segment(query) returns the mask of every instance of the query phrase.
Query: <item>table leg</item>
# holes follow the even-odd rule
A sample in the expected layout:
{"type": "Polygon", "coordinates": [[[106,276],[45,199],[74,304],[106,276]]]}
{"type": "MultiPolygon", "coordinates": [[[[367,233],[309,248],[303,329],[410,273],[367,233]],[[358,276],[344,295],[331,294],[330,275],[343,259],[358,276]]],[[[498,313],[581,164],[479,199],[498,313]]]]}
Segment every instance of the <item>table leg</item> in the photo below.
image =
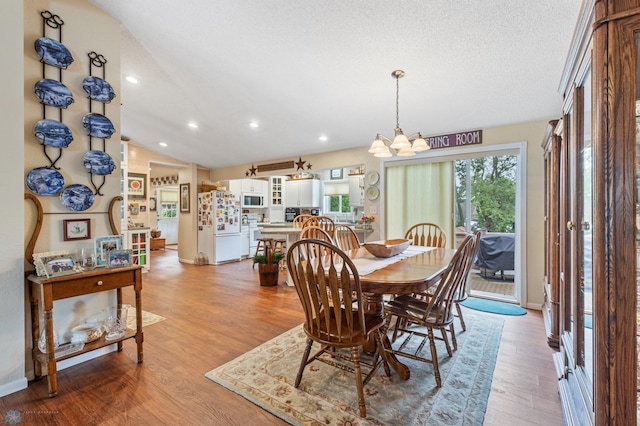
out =
{"type": "Polygon", "coordinates": [[[43,317],[45,322],[46,342],[47,381],[48,383],[48,393],[49,397],[53,397],[57,395],[57,365],[55,357],[53,315],[53,297],[50,285],[46,285],[43,289],[43,302],[44,308],[43,317]]]}
{"type": "Polygon", "coordinates": [[[135,339],[137,347],[137,362],[142,364],[143,360],[143,343],[142,314],[142,299],[141,295],[142,287],[141,271],[139,269],[136,273],[136,283],[134,286],[135,295],[136,313],[136,335],[135,339]]]}
{"type": "MultiPolygon", "coordinates": [[[[410,370],[405,364],[401,363],[395,355],[389,351],[391,348],[391,343],[386,332],[388,325],[385,328],[385,332],[382,337],[383,351],[383,356],[385,356],[387,362],[398,374],[402,379],[407,380],[410,378],[410,370]]],[[[373,294],[367,293],[364,303],[365,312],[369,314],[375,314],[380,316],[384,315],[382,294],[373,294]]],[[[375,340],[372,336],[363,347],[364,351],[372,353],[376,351],[376,344],[375,340]]]]}
{"type": "MultiPolygon", "coordinates": [[[[38,344],[40,336],[39,311],[39,305],[40,301],[34,294],[36,290],[35,290],[32,285],[29,286],[30,294],[31,312],[32,328],[32,351],[34,354],[37,347],[38,349],[38,344]]],[[[41,378],[42,374],[42,370],[41,365],[34,355],[33,357],[34,367],[34,375],[36,379],[41,378]]]]}

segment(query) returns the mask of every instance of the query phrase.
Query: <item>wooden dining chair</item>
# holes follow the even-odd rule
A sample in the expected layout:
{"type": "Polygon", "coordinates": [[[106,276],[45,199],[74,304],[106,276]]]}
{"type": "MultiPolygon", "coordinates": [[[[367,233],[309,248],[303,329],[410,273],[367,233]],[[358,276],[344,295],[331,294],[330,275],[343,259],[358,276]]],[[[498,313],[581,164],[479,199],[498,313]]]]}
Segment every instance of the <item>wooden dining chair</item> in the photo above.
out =
{"type": "MultiPolygon", "coordinates": [[[[474,233],[475,239],[470,253],[468,269],[469,271],[464,278],[464,283],[459,288],[457,292],[455,293],[453,301],[456,309],[457,316],[459,320],[462,330],[466,332],[466,324],[465,324],[460,303],[465,301],[468,297],[470,289],[469,288],[469,278],[471,274],[471,270],[477,254],[479,243],[482,234],[481,230],[474,233]]],[[[432,297],[434,289],[432,288],[424,292],[415,294],[416,296],[428,301],[432,297]]]]}
{"type": "Polygon", "coordinates": [[[317,239],[325,241],[329,243],[334,244],[333,238],[323,227],[317,226],[307,226],[302,228],[299,235],[299,239],[317,239]]]}
{"type": "Polygon", "coordinates": [[[346,251],[357,249],[361,246],[359,239],[353,228],[343,224],[336,224],[335,227],[334,240],[336,244],[341,250],[346,251]]]}
{"type": "Polygon", "coordinates": [[[405,239],[410,239],[413,245],[421,246],[445,248],[446,246],[446,234],[442,228],[438,224],[424,222],[416,224],[409,228],[405,234],[405,239]]]}
{"type": "Polygon", "coordinates": [[[438,363],[438,356],[435,343],[436,339],[444,341],[448,355],[452,356],[452,349],[447,336],[447,328],[451,336],[454,348],[457,348],[457,344],[453,324],[454,317],[453,310],[455,295],[461,285],[463,286],[471,264],[470,258],[476,236],[470,235],[463,240],[445,271],[430,299],[426,301],[418,297],[407,295],[400,296],[384,304],[386,324],[390,324],[395,317],[396,328],[394,335],[399,331],[407,335],[399,346],[395,343],[391,348],[386,348],[385,350],[397,355],[432,364],[437,388],[442,386],[438,363]],[[416,336],[422,340],[416,350],[405,350],[408,343],[416,336]],[[431,355],[431,359],[421,356],[420,352],[428,339],[431,355]],[[434,336],[434,330],[440,330],[442,337],[434,336]],[[415,324],[426,328],[426,334],[422,328],[413,326],[415,324]]]}
{"type": "MultiPolygon", "coordinates": [[[[306,366],[315,361],[320,361],[355,375],[360,417],[366,417],[366,409],[364,397],[364,388],[380,365],[384,365],[385,373],[390,377],[390,372],[383,349],[382,332],[384,325],[384,318],[378,315],[365,313],[362,290],[357,269],[349,257],[334,244],[315,239],[305,239],[294,242],[287,253],[287,265],[306,317],[303,328],[307,336],[306,346],[295,381],[295,388],[299,387],[306,366]],[[366,362],[360,358],[360,351],[371,335],[375,339],[376,347],[371,363],[366,362]],[[309,258],[306,253],[326,252],[328,255],[309,258]],[[320,344],[320,349],[311,356],[311,350],[314,342],[320,344]],[[335,297],[341,293],[343,297],[335,297]],[[352,300],[352,294],[357,296],[352,300]]],[[[327,376],[326,380],[332,380],[331,376],[327,376]]]]}
{"type": "Polygon", "coordinates": [[[292,226],[294,228],[302,228],[302,226],[307,219],[311,217],[311,215],[309,214],[300,214],[293,219],[292,226]]]}
{"type": "Polygon", "coordinates": [[[335,235],[335,222],[330,217],[326,216],[312,216],[306,220],[303,224],[303,228],[310,226],[318,226],[324,229],[331,237],[333,239],[335,235]]]}
{"type": "Polygon", "coordinates": [[[461,303],[467,299],[470,291],[469,285],[470,279],[471,269],[476,258],[480,240],[482,235],[482,231],[476,231],[474,234],[475,238],[471,250],[469,261],[468,272],[464,278],[464,283],[460,287],[454,296],[454,303],[460,324],[463,331],[466,331],[466,325],[462,314],[461,303]]]}

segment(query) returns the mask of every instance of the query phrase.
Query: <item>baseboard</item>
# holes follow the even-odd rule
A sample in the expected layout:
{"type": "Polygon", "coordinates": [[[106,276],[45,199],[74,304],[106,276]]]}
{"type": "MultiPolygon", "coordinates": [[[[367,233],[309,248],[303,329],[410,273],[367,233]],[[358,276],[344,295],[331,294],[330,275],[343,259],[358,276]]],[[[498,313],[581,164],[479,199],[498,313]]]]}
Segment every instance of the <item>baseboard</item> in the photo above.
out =
{"type": "Polygon", "coordinates": [[[28,384],[28,381],[26,377],[17,380],[0,386],[0,398],[10,394],[27,388],[28,384]]]}
{"type": "Polygon", "coordinates": [[[194,260],[192,258],[191,260],[179,258],[179,262],[184,263],[191,264],[195,264],[194,260]]]}
{"type": "Polygon", "coordinates": [[[528,303],[526,307],[526,309],[536,310],[538,311],[542,311],[542,307],[543,305],[539,303],[528,303]]]}
{"type": "Polygon", "coordinates": [[[113,352],[117,351],[117,343],[112,345],[106,346],[74,357],[68,358],[57,363],[57,370],[60,371],[65,369],[107,354],[113,352]]]}

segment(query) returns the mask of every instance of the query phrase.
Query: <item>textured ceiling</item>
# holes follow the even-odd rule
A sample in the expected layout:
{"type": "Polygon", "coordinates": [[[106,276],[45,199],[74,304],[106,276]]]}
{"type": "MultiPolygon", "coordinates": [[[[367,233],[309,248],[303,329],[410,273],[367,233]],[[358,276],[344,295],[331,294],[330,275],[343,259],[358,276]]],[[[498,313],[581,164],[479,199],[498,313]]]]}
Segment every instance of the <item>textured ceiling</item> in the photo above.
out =
{"type": "Polygon", "coordinates": [[[395,81],[390,74],[400,68],[407,74],[400,82],[400,125],[406,134],[420,131],[425,136],[551,118],[559,114],[562,100],[557,89],[581,4],[580,0],[496,1],[458,0],[327,0],[189,0],[89,0],[122,22],[122,118],[121,133],[133,142],[184,161],[192,162],[211,168],[271,160],[347,148],[369,146],[377,132],[392,138],[396,119],[395,81]],[[135,76],[141,82],[134,86],[123,79],[127,75],[135,76]],[[187,127],[188,121],[198,122],[198,130],[187,127]],[[327,142],[318,141],[319,135],[327,135],[327,142]],[[255,120],[261,127],[248,127],[255,120]]]}

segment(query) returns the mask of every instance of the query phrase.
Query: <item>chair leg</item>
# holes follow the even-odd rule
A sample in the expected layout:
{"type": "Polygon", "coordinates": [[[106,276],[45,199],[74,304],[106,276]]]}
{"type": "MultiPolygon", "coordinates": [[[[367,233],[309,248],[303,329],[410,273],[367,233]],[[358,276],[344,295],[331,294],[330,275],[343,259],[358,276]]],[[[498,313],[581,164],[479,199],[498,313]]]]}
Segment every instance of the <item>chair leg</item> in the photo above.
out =
{"type": "Polygon", "coordinates": [[[463,331],[466,331],[466,326],[463,318],[462,311],[462,310],[459,303],[457,301],[455,304],[458,313],[458,317],[460,321],[461,326],[463,331]]]}
{"type": "Polygon", "coordinates": [[[433,330],[431,327],[427,327],[428,338],[430,342],[430,347],[432,359],[432,362],[434,370],[434,375],[436,382],[437,387],[440,388],[441,386],[441,379],[439,369],[437,352],[435,344],[435,340],[433,330]]]}
{"type": "Polygon", "coordinates": [[[387,355],[384,349],[384,345],[383,341],[384,335],[381,331],[375,332],[375,336],[377,350],[376,355],[374,361],[375,366],[379,355],[385,371],[386,376],[389,377],[391,376],[389,365],[387,359],[387,355]]]}
{"type": "MultiPolygon", "coordinates": [[[[441,328],[440,330],[442,334],[442,340],[444,341],[448,355],[451,357],[453,354],[445,328],[441,328]]],[[[452,339],[455,339],[455,336],[452,336],[452,339]]]]}
{"type": "Polygon", "coordinates": [[[304,370],[307,364],[313,341],[311,338],[307,338],[307,344],[303,355],[298,373],[296,379],[295,384],[295,388],[298,388],[300,384],[303,373],[304,370]]]}
{"type": "Polygon", "coordinates": [[[364,389],[361,369],[359,353],[359,347],[351,347],[351,356],[354,366],[354,371],[356,378],[356,382],[358,394],[358,400],[360,416],[362,418],[366,417],[366,409],[364,397],[364,389]]]}
{"type": "Polygon", "coordinates": [[[453,350],[456,351],[458,347],[457,346],[457,341],[456,339],[454,326],[453,322],[452,322],[449,327],[450,327],[449,331],[450,331],[452,338],[453,350]]]}

